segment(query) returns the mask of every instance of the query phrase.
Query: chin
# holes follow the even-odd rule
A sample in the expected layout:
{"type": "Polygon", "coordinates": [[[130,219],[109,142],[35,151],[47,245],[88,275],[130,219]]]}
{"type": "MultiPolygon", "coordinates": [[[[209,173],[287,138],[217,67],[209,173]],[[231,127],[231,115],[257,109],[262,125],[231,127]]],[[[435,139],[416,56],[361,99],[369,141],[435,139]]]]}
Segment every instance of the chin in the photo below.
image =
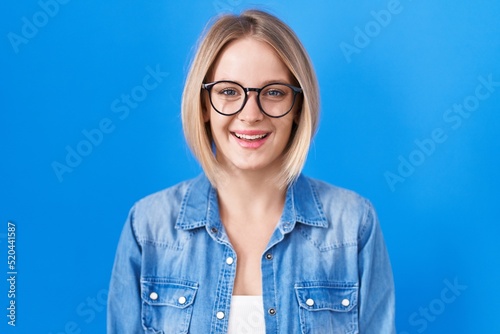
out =
{"type": "Polygon", "coordinates": [[[274,160],[276,161],[250,161],[234,162],[233,165],[237,170],[253,172],[261,171],[265,172],[271,170],[279,170],[278,163],[278,161],[274,160]]]}
{"type": "Polygon", "coordinates": [[[255,171],[264,170],[266,167],[266,165],[256,164],[234,164],[234,166],[237,170],[246,171],[250,171],[254,172],[255,171]]]}

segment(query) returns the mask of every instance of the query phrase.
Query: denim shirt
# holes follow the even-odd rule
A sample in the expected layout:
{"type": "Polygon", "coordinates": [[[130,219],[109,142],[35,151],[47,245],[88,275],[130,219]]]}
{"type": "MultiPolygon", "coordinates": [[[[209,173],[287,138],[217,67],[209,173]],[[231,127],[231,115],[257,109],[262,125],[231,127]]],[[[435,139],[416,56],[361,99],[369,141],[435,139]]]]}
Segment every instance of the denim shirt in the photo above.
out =
{"type": "MultiPolygon", "coordinates": [[[[394,289],[391,267],[380,227],[372,205],[366,200],[355,193],[301,175],[287,189],[284,209],[261,259],[263,303],[266,333],[394,334],[394,289]]],[[[118,245],[110,286],[108,305],[108,333],[124,334],[131,333],[187,333],[202,334],[227,332],[231,299],[238,260],[237,255],[229,240],[219,216],[217,193],[205,176],[200,176],[149,196],[137,202],[131,210],[118,245]]]]}

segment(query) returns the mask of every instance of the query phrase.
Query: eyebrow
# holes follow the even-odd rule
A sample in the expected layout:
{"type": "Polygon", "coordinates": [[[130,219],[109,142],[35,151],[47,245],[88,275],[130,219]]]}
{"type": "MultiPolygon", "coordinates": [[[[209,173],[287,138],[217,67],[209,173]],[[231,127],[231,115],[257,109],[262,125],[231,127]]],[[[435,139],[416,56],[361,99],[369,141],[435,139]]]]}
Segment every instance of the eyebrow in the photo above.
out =
{"type": "MultiPolygon", "coordinates": [[[[272,80],[267,80],[261,83],[261,87],[262,87],[268,84],[275,83],[280,83],[293,84],[289,82],[291,80],[285,79],[270,79],[272,80]]],[[[232,79],[224,78],[220,79],[211,81],[213,82],[220,81],[230,81],[235,82],[245,87],[245,86],[241,81],[232,79]]]]}

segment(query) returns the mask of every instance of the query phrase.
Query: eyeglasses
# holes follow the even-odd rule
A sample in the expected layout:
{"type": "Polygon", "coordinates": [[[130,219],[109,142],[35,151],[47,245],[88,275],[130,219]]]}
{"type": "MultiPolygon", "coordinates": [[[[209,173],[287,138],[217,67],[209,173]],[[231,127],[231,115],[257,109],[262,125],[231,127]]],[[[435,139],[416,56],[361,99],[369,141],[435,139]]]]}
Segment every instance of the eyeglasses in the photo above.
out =
{"type": "Polygon", "coordinates": [[[291,111],[295,102],[297,94],[302,93],[302,89],[285,83],[271,83],[266,85],[261,88],[246,88],[236,82],[223,80],[210,83],[202,84],[202,88],[208,91],[211,105],[218,113],[227,116],[231,116],[236,114],[242,110],[248,101],[248,93],[252,91],[257,92],[257,103],[261,112],[270,117],[275,118],[283,117],[291,111]]]}

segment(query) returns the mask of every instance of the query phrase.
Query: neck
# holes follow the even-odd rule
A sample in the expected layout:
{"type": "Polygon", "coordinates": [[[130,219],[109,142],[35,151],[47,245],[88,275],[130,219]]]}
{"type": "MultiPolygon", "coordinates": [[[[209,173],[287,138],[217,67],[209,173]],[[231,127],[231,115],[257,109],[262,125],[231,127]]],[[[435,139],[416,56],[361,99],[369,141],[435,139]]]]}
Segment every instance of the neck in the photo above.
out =
{"type": "Polygon", "coordinates": [[[218,185],[217,189],[219,200],[221,220],[240,221],[261,221],[264,216],[280,216],[283,208],[286,192],[286,188],[280,187],[276,179],[271,176],[267,176],[249,171],[237,173],[229,171],[218,185]]]}

